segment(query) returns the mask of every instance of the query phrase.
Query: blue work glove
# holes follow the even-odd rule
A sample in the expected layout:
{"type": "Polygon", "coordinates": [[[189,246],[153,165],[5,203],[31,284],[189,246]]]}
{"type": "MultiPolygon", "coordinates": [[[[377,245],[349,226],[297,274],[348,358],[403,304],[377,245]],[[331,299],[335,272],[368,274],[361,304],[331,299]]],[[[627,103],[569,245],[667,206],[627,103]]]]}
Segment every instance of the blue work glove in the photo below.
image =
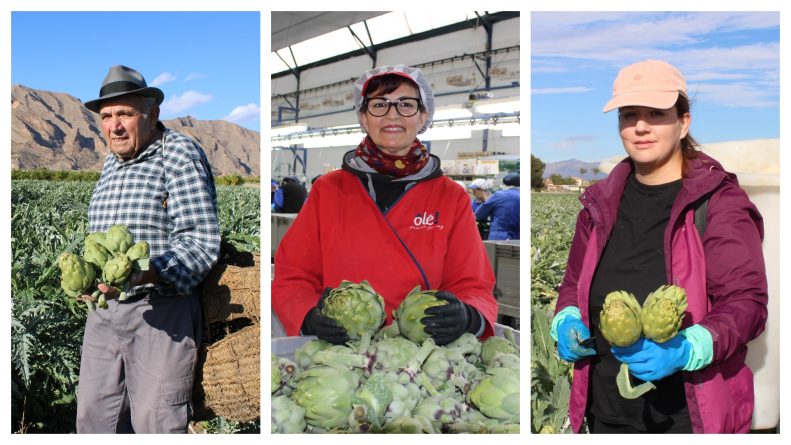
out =
{"type": "Polygon", "coordinates": [[[663,343],[657,343],[652,340],[642,337],[632,345],[627,347],[612,347],[611,350],[616,359],[628,365],[631,374],[644,381],[657,381],[669,376],[682,369],[689,359],[692,347],[689,341],[682,335],[677,335],[663,343]]]}
{"type": "Polygon", "coordinates": [[[558,342],[557,347],[560,358],[569,362],[574,362],[584,357],[597,355],[595,348],[587,347],[582,343],[590,337],[590,332],[587,326],[578,318],[574,316],[567,316],[560,321],[557,326],[557,332],[558,342]]]}

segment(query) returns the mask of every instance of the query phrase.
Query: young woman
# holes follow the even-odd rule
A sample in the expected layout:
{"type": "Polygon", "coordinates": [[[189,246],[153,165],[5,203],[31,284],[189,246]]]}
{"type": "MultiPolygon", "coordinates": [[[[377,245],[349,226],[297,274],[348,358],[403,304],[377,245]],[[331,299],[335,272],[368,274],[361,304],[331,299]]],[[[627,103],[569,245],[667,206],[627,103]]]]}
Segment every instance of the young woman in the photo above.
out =
{"type": "Polygon", "coordinates": [[[616,166],[608,176],[579,196],[584,208],[580,211],[552,326],[560,358],[575,363],[570,408],[571,427],[578,432],[585,416],[591,433],[721,433],[748,432],[754,402],[752,374],[745,364],[746,344],[763,331],[766,318],[767,286],[761,245],[763,234],[762,218],[732,174],[725,171],[717,161],[695,149],[697,144],[690,134],[691,115],[685,80],[679,70],[664,61],[648,60],[623,68],[614,82],[613,95],[603,111],[618,110],[619,132],[628,157],[616,166]],[[611,347],[599,331],[599,315],[607,293],[620,289],[633,293],[641,304],[648,294],[663,284],[675,284],[687,290],[688,306],[679,336],[660,344],[644,338],[629,347],[611,347]],[[621,362],[628,364],[633,381],[652,381],[657,388],[632,401],[621,397],[615,383],[621,362]],[[706,228],[701,240],[694,222],[694,209],[701,200],[707,200],[706,228]],[[594,336],[595,348],[583,341],[594,336]]]}
{"type": "Polygon", "coordinates": [[[392,322],[392,312],[415,286],[439,290],[437,297],[447,300],[449,304],[428,309],[431,316],[422,319],[426,331],[441,345],[451,342],[466,332],[487,336],[492,334],[498,306],[492,294],[495,280],[471,210],[470,200],[465,190],[441,173],[439,159],[429,153],[416,136],[428,128],[434,111],[434,97],[429,83],[419,69],[398,65],[378,68],[365,72],[355,83],[354,93],[359,122],[367,135],[357,148],[344,154],[342,169],[322,176],[316,181],[304,206],[282,241],[275,256],[275,268],[271,305],[289,335],[312,334],[335,344],[348,340],[345,330],[320,313],[321,304],[329,289],[338,286],[342,280],[357,282],[367,280],[384,298],[388,322],[392,322]]]}

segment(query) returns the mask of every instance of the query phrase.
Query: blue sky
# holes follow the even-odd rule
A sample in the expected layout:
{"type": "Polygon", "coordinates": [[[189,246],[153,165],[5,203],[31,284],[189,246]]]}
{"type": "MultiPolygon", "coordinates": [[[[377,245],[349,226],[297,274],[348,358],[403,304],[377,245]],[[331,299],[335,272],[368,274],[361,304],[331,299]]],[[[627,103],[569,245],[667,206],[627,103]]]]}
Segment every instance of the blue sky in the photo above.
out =
{"type": "Polygon", "coordinates": [[[11,12],[11,66],[12,84],[22,84],[31,88],[71,94],[84,102],[96,98],[102,81],[111,65],[127,65],[141,72],[150,86],[156,86],[165,92],[165,100],[161,109],[161,119],[188,116],[210,120],[224,119],[260,132],[260,16],[259,12],[11,12]]]}
{"type": "Polygon", "coordinates": [[[546,163],[574,159],[591,162],[625,154],[618,133],[616,111],[605,114],[600,111],[611,95],[612,83],[620,69],[634,62],[650,58],[666,60],[680,69],[686,78],[692,102],[692,135],[702,144],[726,141],[779,137],[779,14],[771,12],[684,12],[662,13],[634,12],[532,12],[531,111],[532,153],[546,163]]]}

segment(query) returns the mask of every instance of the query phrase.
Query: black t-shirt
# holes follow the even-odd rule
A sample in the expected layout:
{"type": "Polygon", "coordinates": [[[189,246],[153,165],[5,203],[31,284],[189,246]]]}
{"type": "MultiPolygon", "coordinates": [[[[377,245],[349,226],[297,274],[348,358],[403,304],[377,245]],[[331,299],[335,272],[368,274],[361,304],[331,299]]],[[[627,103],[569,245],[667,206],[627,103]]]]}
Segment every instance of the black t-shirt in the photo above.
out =
{"type": "MultiPolygon", "coordinates": [[[[628,180],[621,200],[615,225],[605,248],[591,285],[590,298],[591,335],[596,337],[596,346],[599,356],[593,359],[590,383],[588,409],[598,420],[614,424],[629,425],[642,431],[654,432],[691,430],[681,372],[654,383],[658,387],[639,398],[632,400],[621,397],[617,389],[616,378],[621,364],[610,352],[610,346],[599,330],[599,315],[607,294],[616,290],[624,290],[632,293],[641,305],[648,294],[666,282],[666,270],[663,243],[665,229],[669,220],[671,208],[681,187],[681,180],[655,186],[641,185],[632,174],[628,180]]],[[[632,376],[633,384],[643,383],[632,376]]]]}

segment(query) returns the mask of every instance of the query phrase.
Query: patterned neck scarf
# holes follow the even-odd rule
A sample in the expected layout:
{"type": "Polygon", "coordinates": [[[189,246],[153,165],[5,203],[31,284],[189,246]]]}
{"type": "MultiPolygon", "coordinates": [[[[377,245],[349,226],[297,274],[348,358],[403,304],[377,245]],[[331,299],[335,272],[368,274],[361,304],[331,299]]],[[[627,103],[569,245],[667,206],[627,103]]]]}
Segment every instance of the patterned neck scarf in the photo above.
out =
{"type": "Polygon", "coordinates": [[[379,148],[368,135],[365,138],[356,149],[355,156],[360,158],[379,173],[398,178],[400,178],[414,174],[425,166],[429,159],[429,154],[425,146],[416,138],[412,144],[409,153],[403,156],[394,156],[386,153],[379,148]]]}

